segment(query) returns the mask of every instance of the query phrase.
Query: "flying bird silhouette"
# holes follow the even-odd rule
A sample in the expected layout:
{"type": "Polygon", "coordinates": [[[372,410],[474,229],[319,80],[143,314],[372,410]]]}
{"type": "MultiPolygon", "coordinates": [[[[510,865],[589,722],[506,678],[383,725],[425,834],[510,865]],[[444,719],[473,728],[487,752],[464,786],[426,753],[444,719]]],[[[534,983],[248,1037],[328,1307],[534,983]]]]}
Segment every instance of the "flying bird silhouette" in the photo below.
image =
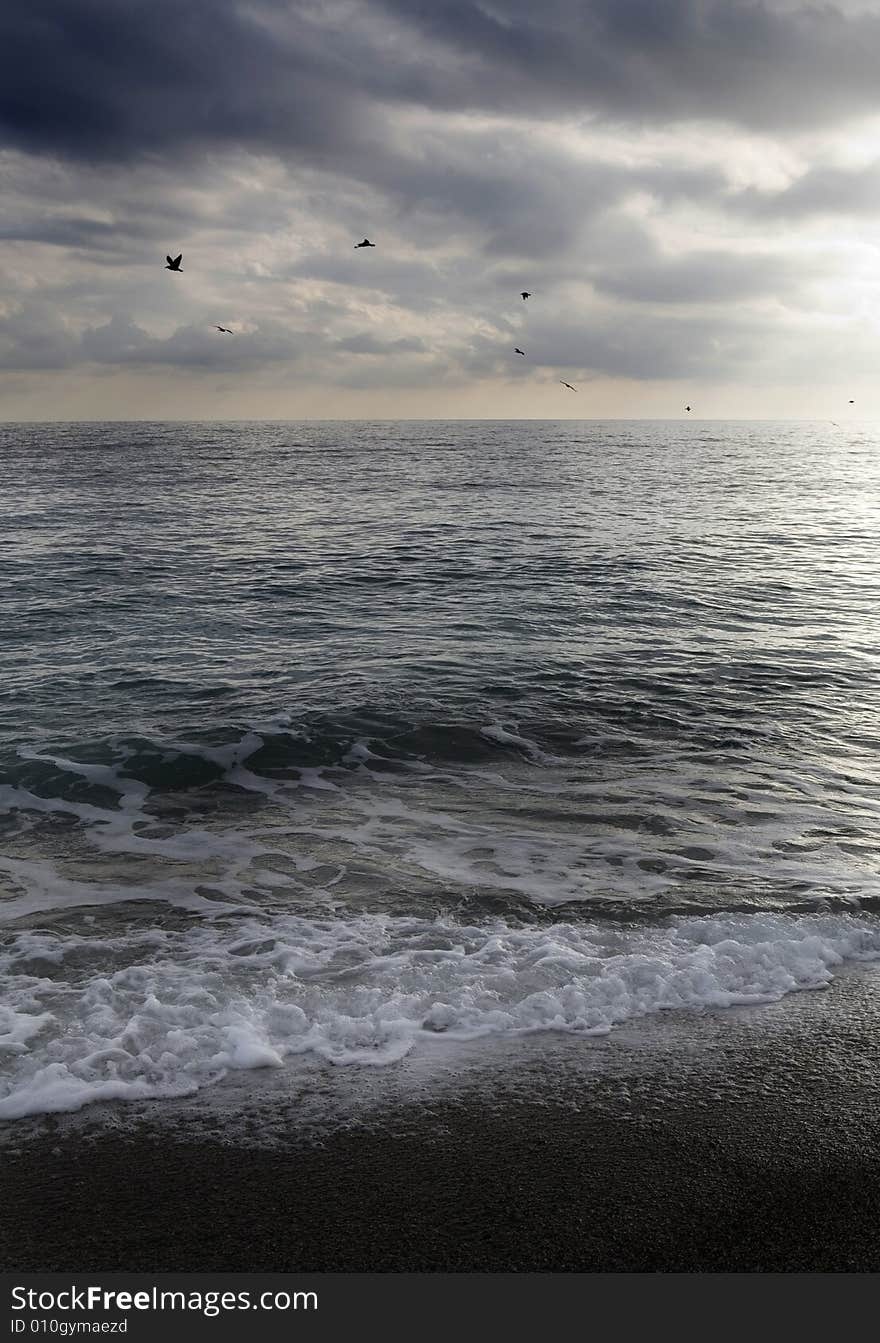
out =
{"type": "Polygon", "coordinates": [[[688,404],[685,408],[687,412],[690,412],[691,410],[690,404],[689,406],[688,404]]]}
{"type": "Polygon", "coordinates": [[[531,293],[527,291],[521,291],[521,297],[524,301],[531,297],[531,293]]]}
{"type": "Polygon", "coordinates": [[[181,270],[182,253],[173,259],[169,254],[166,257],[167,264],[165,268],[173,271],[182,273],[181,270]]]}
{"type": "Polygon", "coordinates": [[[366,238],[361,242],[354,245],[355,249],[367,247],[375,247],[375,244],[370,241],[370,240],[366,238]]]}
{"type": "Polygon", "coordinates": [[[216,329],[220,332],[228,334],[235,334],[229,329],[216,324],[216,329]]]}
{"type": "Polygon", "coordinates": [[[560,380],[561,384],[566,387],[573,391],[577,392],[579,390],[563,380],[560,380]]]}
{"type": "Polygon", "coordinates": [[[515,353],[524,357],[525,357],[525,352],[520,349],[517,347],[515,347],[515,353]]]}
{"type": "Polygon", "coordinates": [[[849,402],[849,404],[854,404],[854,400],[850,399],[849,402]]]}

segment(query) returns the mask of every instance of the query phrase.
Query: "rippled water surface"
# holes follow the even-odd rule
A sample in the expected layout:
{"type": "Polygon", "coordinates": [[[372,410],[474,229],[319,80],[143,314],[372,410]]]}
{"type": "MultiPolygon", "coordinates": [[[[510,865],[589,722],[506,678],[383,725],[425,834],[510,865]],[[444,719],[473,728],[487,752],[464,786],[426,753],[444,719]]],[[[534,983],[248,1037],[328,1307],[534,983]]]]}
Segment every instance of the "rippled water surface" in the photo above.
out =
{"type": "Polygon", "coordinates": [[[877,955],[880,692],[880,432],[869,426],[756,423],[412,423],[0,426],[4,489],[0,636],[0,1116],[74,1106],[94,1097],[181,1094],[236,1068],[285,1065],[310,1052],[337,1062],[390,1062],[437,1036],[557,1029],[594,1032],[659,1009],[760,1001],[826,982],[841,958],[877,955]]]}

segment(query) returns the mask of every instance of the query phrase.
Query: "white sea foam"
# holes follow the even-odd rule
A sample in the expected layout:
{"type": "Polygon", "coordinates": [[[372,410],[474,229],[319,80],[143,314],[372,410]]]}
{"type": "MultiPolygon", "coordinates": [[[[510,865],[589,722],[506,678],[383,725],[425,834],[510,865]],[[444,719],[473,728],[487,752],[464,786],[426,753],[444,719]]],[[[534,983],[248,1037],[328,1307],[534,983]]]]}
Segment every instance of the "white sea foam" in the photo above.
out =
{"type": "Polygon", "coordinates": [[[843,961],[880,958],[880,921],[850,915],[718,915],[641,928],[571,923],[520,927],[501,921],[484,924],[377,915],[317,920],[289,914],[267,921],[249,917],[229,925],[204,924],[179,932],[152,930],[100,938],[42,933],[8,934],[0,953],[0,988],[5,1006],[0,1021],[0,1118],[71,1109],[96,1100],[187,1095],[235,1070],[283,1066],[295,1056],[310,1053],[333,1063],[387,1065],[437,1040],[550,1031],[603,1035],[622,1023],[669,1009],[688,1011],[774,1001],[792,992],[825,986],[843,961]]]}

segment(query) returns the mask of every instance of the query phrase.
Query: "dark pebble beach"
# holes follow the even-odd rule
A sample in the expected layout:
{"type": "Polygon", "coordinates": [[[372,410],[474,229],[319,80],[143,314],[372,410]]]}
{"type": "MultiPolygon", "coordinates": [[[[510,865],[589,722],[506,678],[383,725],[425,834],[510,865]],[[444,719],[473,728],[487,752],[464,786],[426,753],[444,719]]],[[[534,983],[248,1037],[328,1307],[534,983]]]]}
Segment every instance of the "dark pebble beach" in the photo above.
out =
{"type": "Polygon", "coordinates": [[[569,1037],[535,1036],[514,1071],[502,1056],[457,1089],[372,1111],[361,1121],[303,1131],[295,1113],[275,1115],[271,1143],[263,1145],[258,1121],[249,1122],[250,1141],[155,1113],[131,1118],[113,1109],[7,1127],[3,1160],[0,1259],[8,1271],[448,1271],[865,1272],[878,1268],[877,1227],[880,1214],[879,977],[866,971],[846,974],[824,992],[806,993],[769,1007],[706,1014],[695,1022],[660,1021],[640,1040],[636,1031],[597,1043],[569,1037]]]}

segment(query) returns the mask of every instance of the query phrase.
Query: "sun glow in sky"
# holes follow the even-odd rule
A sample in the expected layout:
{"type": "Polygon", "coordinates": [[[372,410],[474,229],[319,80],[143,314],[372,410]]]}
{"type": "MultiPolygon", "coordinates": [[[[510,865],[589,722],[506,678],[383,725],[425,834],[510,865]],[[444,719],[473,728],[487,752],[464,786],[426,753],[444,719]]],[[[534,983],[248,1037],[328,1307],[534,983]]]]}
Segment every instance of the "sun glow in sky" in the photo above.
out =
{"type": "Polygon", "coordinates": [[[875,375],[880,347],[880,171],[875,56],[880,47],[880,7],[739,0],[496,0],[349,0],[345,2],[194,0],[183,10],[167,1],[45,0],[38,8],[8,7],[0,16],[0,419],[537,417],[678,416],[689,402],[696,416],[866,418],[880,414],[875,375]],[[181,276],[164,270],[165,253],[184,252],[181,276]],[[367,235],[376,249],[353,249],[367,235]]]}

